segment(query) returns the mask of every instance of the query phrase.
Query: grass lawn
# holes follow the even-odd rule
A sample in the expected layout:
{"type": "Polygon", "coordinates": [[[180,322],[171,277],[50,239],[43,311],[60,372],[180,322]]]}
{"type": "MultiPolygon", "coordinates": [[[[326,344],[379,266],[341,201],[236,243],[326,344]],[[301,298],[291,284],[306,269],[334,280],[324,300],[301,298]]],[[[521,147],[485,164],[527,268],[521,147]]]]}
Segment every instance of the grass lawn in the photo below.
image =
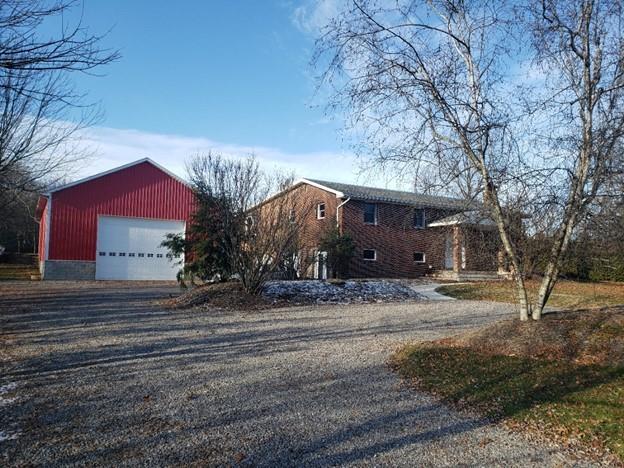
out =
{"type": "Polygon", "coordinates": [[[32,275],[39,275],[39,270],[35,267],[31,265],[13,264],[0,264],[0,281],[5,280],[30,280],[32,275]]]}
{"type": "Polygon", "coordinates": [[[398,373],[418,388],[434,394],[447,402],[477,411],[495,420],[503,420],[520,431],[535,431],[554,440],[599,453],[607,451],[624,463],[624,307],[610,310],[548,314],[539,324],[509,320],[470,334],[439,341],[405,346],[394,355],[391,363],[398,373]]]}
{"type": "MultiPolygon", "coordinates": [[[[548,303],[549,306],[570,309],[580,309],[624,304],[624,283],[606,282],[595,283],[568,281],[558,281],[548,303]]],[[[497,281],[493,282],[478,282],[466,284],[449,284],[436,289],[440,293],[460,299],[496,301],[497,302],[516,302],[515,285],[512,281],[497,281]]],[[[530,299],[534,298],[539,287],[539,281],[535,280],[526,281],[530,299]]]]}

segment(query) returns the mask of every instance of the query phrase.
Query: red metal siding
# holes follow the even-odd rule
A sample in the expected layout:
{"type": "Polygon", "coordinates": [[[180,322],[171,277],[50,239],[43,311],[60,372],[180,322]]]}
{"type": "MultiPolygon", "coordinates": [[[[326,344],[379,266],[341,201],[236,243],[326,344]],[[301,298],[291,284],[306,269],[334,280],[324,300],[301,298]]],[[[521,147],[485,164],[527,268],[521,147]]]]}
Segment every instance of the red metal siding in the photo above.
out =
{"type": "Polygon", "coordinates": [[[49,260],[78,260],[95,261],[98,215],[106,215],[177,220],[189,220],[193,207],[193,193],[189,187],[147,162],[144,162],[57,192],[52,193],[52,204],[49,249],[49,260]]]}

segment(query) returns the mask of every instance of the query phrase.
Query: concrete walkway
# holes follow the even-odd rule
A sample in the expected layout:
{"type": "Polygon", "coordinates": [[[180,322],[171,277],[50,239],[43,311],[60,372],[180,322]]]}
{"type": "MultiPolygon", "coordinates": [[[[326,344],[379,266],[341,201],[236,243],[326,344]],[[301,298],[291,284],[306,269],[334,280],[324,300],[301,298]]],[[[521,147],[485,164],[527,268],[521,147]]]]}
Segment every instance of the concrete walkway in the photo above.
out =
{"type": "Polygon", "coordinates": [[[456,299],[436,292],[436,289],[443,285],[439,283],[432,282],[430,283],[414,284],[410,284],[409,287],[422,296],[427,300],[434,301],[453,301],[456,299]]]}

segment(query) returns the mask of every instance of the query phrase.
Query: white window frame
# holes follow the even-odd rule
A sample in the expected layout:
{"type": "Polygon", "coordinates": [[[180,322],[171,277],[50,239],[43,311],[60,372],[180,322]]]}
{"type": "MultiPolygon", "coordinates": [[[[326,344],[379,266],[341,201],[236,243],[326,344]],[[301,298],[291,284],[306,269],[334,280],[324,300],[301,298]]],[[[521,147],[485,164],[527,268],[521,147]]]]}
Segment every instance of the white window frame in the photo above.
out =
{"type": "Polygon", "coordinates": [[[362,259],[365,261],[377,261],[377,253],[376,249],[366,248],[368,249],[363,249],[362,254],[362,259]],[[366,251],[372,251],[374,254],[373,258],[365,258],[364,253],[366,251]]]}
{"type": "Polygon", "coordinates": [[[413,223],[413,227],[417,229],[425,229],[427,225],[426,217],[426,213],[425,209],[421,208],[415,208],[414,210],[412,222],[413,223]],[[423,224],[419,226],[415,224],[415,221],[416,213],[418,211],[422,212],[423,224]]]}
{"type": "Polygon", "coordinates": [[[317,219],[324,219],[326,215],[326,204],[323,202],[317,204],[317,219]],[[323,207],[321,210],[321,206],[323,207]],[[322,215],[321,213],[322,211],[322,215]]]}
{"type": "Polygon", "coordinates": [[[418,254],[422,254],[422,260],[412,260],[415,262],[413,263],[422,264],[426,263],[426,256],[425,252],[419,251],[414,251],[413,254],[413,256],[418,253],[418,254]]]}
{"type": "Polygon", "coordinates": [[[369,225],[377,225],[378,223],[378,204],[374,203],[365,202],[363,213],[363,220],[364,224],[369,225]],[[373,205],[374,207],[374,220],[373,222],[369,222],[365,220],[366,214],[366,205],[373,205]]]}

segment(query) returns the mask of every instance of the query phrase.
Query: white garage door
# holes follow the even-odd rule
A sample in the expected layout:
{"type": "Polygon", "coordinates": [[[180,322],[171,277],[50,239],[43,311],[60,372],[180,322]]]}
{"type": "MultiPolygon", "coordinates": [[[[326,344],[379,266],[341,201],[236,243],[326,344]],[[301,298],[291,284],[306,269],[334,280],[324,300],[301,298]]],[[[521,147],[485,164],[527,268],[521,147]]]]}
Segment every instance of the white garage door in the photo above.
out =
{"type": "Polygon", "coordinates": [[[168,250],[160,246],[167,233],[183,233],[185,229],[184,221],[160,220],[105,216],[99,216],[98,223],[96,261],[96,279],[101,280],[176,280],[176,274],[180,267],[168,259],[168,250]]]}

